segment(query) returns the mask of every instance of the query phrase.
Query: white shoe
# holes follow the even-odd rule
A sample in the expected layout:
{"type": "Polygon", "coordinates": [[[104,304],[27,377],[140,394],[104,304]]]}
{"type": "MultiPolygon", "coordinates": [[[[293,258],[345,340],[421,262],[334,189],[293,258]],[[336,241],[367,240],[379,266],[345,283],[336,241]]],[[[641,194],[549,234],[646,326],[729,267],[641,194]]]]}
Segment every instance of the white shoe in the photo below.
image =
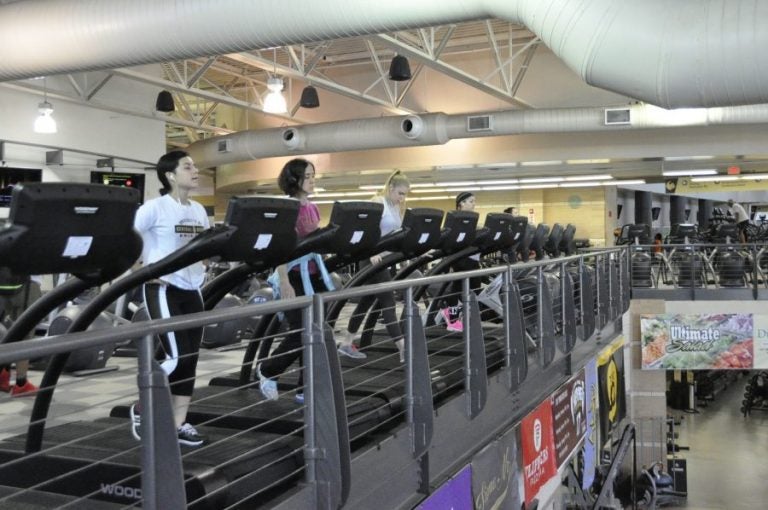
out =
{"type": "Polygon", "coordinates": [[[352,343],[348,344],[342,343],[338,348],[339,353],[353,359],[366,359],[367,355],[363,352],[359,351],[356,345],[352,343]]]}
{"type": "Polygon", "coordinates": [[[399,352],[399,359],[400,363],[404,363],[405,361],[405,348],[404,339],[402,338],[394,342],[397,347],[399,352]]]}
{"type": "Polygon", "coordinates": [[[265,399],[270,400],[276,400],[279,398],[279,394],[276,381],[272,379],[266,377],[261,374],[260,367],[257,367],[257,371],[259,379],[260,384],[259,385],[260,390],[265,399]]]}

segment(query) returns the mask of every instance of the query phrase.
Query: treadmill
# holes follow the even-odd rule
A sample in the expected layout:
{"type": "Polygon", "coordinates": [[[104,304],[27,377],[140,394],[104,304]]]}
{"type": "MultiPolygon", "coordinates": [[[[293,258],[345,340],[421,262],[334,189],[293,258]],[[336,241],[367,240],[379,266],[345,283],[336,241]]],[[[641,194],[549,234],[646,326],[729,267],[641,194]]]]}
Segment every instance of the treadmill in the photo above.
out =
{"type": "MultiPolygon", "coordinates": [[[[108,417],[91,422],[74,422],[50,428],[41,443],[44,414],[34,421],[27,436],[16,436],[0,443],[1,462],[16,461],[3,471],[3,480],[13,479],[15,484],[33,483],[46,490],[122,503],[133,503],[140,488],[139,480],[142,469],[137,445],[128,431],[128,421],[108,417]],[[24,452],[38,452],[43,444],[47,448],[39,454],[24,456],[24,452]],[[103,489],[120,486],[120,491],[103,489]],[[21,471],[26,476],[13,476],[21,471]]],[[[183,473],[187,500],[192,508],[216,508],[238,504],[251,504],[276,484],[294,481],[301,475],[304,464],[302,439],[259,431],[246,431],[234,435],[231,430],[212,427],[201,427],[211,443],[191,450],[183,446],[183,473]]],[[[296,232],[283,226],[295,224],[299,203],[293,199],[256,197],[252,198],[234,198],[230,201],[225,224],[203,232],[183,248],[164,259],[139,270],[106,289],[88,306],[73,324],[73,329],[85,329],[93,316],[128,289],[145,281],[210,256],[218,255],[229,260],[246,260],[253,263],[261,259],[266,263],[294,250],[296,232]]],[[[57,379],[56,369],[63,365],[54,357],[44,378],[49,384],[57,379]]],[[[41,412],[50,400],[52,391],[38,394],[34,412],[41,412]]],[[[170,407],[164,418],[172,424],[170,407]]],[[[174,436],[169,442],[179,451],[174,436]]],[[[142,424],[142,436],[146,431],[146,419],[142,424]]]]}
{"type": "MultiPolygon", "coordinates": [[[[280,379],[281,398],[276,401],[265,401],[257,388],[257,383],[248,381],[237,387],[233,387],[233,378],[218,378],[212,381],[212,386],[198,390],[188,416],[192,423],[214,423],[219,426],[241,429],[258,426],[267,430],[296,434],[304,428],[304,407],[294,402],[292,396],[296,385],[290,369],[280,379]]],[[[326,242],[327,249],[334,249],[342,253],[329,259],[327,265],[330,269],[384,250],[388,251],[398,247],[407,251],[428,249],[436,243],[443,212],[435,209],[408,209],[402,228],[380,239],[374,248],[359,251],[356,257],[347,248],[348,240],[343,236],[326,242]]],[[[381,403],[347,393],[346,404],[350,436],[357,439],[367,437],[382,424],[394,425],[389,411],[381,403]]],[[[340,215],[336,219],[343,222],[347,230],[358,228],[350,224],[349,214],[340,215]]],[[[243,365],[250,367],[250,361],[243,365]]],[[[399,254],[392,254],[388,257],[394,257],[399,254]]],[[[353,447],[360,443],[354,442],[353,447]]]]}

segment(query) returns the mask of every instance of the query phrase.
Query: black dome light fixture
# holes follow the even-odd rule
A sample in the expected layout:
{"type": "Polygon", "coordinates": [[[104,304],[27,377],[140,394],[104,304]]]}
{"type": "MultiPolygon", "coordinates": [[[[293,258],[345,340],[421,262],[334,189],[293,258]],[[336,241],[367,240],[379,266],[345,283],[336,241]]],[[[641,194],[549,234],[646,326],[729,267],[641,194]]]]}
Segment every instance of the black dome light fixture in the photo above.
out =
{"type": "Polygon", "coordinates": [[[156,101],[156,110],[162,112],[166,112],[166,113],[175,111],[175,103],[172,95],[168,90],[163,90],[159,92],[156,101]]]}
{"type": "Polygon", "coordinates": [[[389,79],[395,81],[405,81],[410,80],[412,76],[409,63],[406,57],[396,54],[392,59],[389,70],[389,79]]]}
{"type": "Polygon", "coordinates": [[[319,98],[317,90],[313,85],[307,85],[302,91],[300,102],[300,106],[303,108],[316,108],[320,106],[319,98]]]}

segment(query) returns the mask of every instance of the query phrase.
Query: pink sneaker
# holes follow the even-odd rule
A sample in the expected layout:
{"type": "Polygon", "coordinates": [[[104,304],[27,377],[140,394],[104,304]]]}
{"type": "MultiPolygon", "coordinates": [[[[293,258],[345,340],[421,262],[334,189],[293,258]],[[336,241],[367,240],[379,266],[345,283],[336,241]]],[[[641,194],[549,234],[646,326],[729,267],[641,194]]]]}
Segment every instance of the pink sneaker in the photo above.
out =
{"type": "Polygon", "coordinates": [[[449,307],[446,307],[439,310],[439,311],[435,317],[435,324],[438,325],[445,322],[446,326],[452,322],[451,315],[449,307]]]}
{"type": "Polygon", "coordinates": [[[35,395],[39,388],[30,382],[28,380],[23,386],[15,385],[10,390],[11,397],[31,396],[35,395]]]}
{"type": "Polygon", "coordinates": [[[464,328],[463,321],[459,318],[455,319],[457,320],[451,321],[447,321],[447,325],[446,328],[448,331],[455,332],[463,332],[464,328]]]}

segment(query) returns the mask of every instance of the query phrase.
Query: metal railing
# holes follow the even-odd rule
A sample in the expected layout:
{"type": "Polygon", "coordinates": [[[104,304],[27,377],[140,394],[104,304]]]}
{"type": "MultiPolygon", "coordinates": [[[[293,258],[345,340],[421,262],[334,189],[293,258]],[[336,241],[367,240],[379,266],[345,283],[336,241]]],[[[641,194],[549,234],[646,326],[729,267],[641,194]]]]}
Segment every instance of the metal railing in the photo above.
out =
{"type": "MultiPolygon", "coordinates": [[[[623,247],[574,256],[336,291],[292,300],[229,308],[34,341],[0,345],[0,364],[140,338],[137,378],[142,412],[141,467],[108,484],[107,490],[132,494],[121,501],[149,508],[173,509],[196,503],[217,509],[262,503],[282,491],[278,508],[329,508],[365,506],[385,497],[399,505],[419,501],[433,483],[500,431],[513,425],[597,352],[607,339],[620,332],[621,315],[628,308],[630,283],[630,251],[623,247]],[[152,359],[154,334],[301,309],[304,364],[290,368],[280,380],[280,392],[288,397],[304,391],[303,406],[282,399],[276,403],[261,399],[256,383],[220,389],[211,394],[197,388],[190,414],[199,417],[196,426],[214,425],[211,444],[196,450],[178,447],[166,377],[152,359]],[[333,333],[325,324],[326,306],[334,301],[358,298],[373,292],[401,292],[402,324],[406,347],[404,363],[400,365],[392,339],[375,327],[370,344],[361,348],[368,360],[340,362],[333,333]],[[428,293],[419,303],[413,298],[416,288],[434,288],[456,279],[463,280],[464,328],[462,335],[448,334],[442,325],[424,327],[426,300],[441,299],[428,293]],[[191,482],[182,478],[183,466],[202,462],[221,462],[209,469],[223,467],[236,472],[231,479],[191,482]],[[216,405],[225,394],[240,401],[240,407],[212,416],[194,406],[216,405]],[[491,291],[475,296],[468,279],[480,277],[491,291]],[[258,412],[262,417],[244,426],[243,413],[258,412]],[[226,457],[214,453],[229,440],[232,445],[226,457]],[[294,379],[303,372],[304,386],[294,379]]],[[[46,444],[42,451],[0,457],[0,486],[6,473],[68,455],[75,446],[75,438],[56,444],[46,444]]],[[[72,477],[87,477],[129,454],[127,449],[93,463],[81,462],[56,476],[61,485],[72,477]]],[[[84,497],[115,501],[103,485],[77,492],[65,504],[75,508],[84,497]]],[[[42,478],[24,485],[22,491],[57,491],[56,484],[42,478]]],[[[118,420],[107,425],[124,431],[128,440],[127,423],[118,420]]],[[[0,430],[0,435],[22,437],[21,430],[0,430]]],[[[56,426],[79,417],[48,418],[56,426]]],[[[16,496],[0,494],[0,504],[16,496]]],[[[87,440],[98,444],[100,431],[87,440]]],[[[251,338],[245,342],[263,342],[265,338],[251,338]]],[[[132,395],[119,396],[124,404],[132,395]]],[[[12,449],[0,442],[0,450],[12,449]]]]}
{"type": "Polygon", "coordinates": [[[642,245],[628,245],[630,262],[632,298],[659,298],[671,300],[694,300],[698,299],[719,300],[733,299],[752,300],[768,298],[768,245],[758,244],[720,244],[698,243],[692,244],[642,245]]]}

